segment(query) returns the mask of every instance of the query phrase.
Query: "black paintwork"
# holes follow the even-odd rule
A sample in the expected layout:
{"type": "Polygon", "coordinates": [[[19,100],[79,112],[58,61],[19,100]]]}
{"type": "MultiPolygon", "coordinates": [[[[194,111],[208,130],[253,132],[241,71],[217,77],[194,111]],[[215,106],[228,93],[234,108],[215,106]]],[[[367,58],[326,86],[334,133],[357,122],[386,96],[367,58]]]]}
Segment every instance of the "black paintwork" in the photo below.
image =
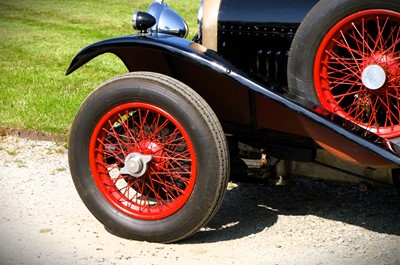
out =
{"type": "MultiPolygon", "coordinates": [[[[135,69],[135,65],[139,65],[144,63],[132,57],[132,54],[139,54],[146,52],[161,54],[163,58],[176,57],[182,59],[187,66],[195,65],[203,69],[209,70],[216,74],[221,78],[225,79],[249,90],[262,95],[272,102],[276,103],[294,113],[301,119],[304,119],[306,124],[311,128],[319,128],[328,132],[328,136],[334,146],[337,143],[345,144],[349,149],[344,151],[352,151],[357,150],[358,153],[365,155],[376,156],[386,161],[393,166],[400,166],[400,156],[397,147],[393,145],[386,140],[368,132],[364,129],[354,125],[350,126],[345,120],[332,114],[326,116],[319,114],[317,110],[306,109],[283,95],[274,92],[270,89],[253,80],[212,51],[206,50],[202,46],[181,38],[160,34],[149,36],[129,36],[116,38],[102,41],[91,45],[83,49],[73,60],[67,72],[68,75],[97,56],[108,52],[116,54],[125,64],[130,71],[135,69]]],[[[343,148],[343,145],[337,148],[343,148]]]]}
{"type": "Polygon", "coordinates": [[[250,75],[254,78],[268,86],[274,86],[285,87],[287,84],[287,63],[289,51],[293,38],[298,26],[297,24],[261,24],[239,23],[234,24],[221,22],[218,26],[218,53],[227,60],[243,71],[250,75]]]}
{"type": "Polygon", "coordinates": [[[255,0],[251,1],[233,0],[222,0],[220,7],[218,19],[218,51],[220,55],[251,76],[255,79],[267,86],[274,87],[279,90],[285,90],[287,85],[287,63],[289,51],[294,35],[299,25],[309,11],[318,1],[316,0],[282,0],[278,1],[272,0],[255,0]]]}
{"type": "Polygon", "coordinates": [[[233,23],[244,22],[258,24],[280,24],[284,23],[297,24],[301,23],[305,16],[318,1],[319,0],[252,0],[248,1],[240,0],[222,0],[221,2],[218,20],[221,23],[233,23]]]}

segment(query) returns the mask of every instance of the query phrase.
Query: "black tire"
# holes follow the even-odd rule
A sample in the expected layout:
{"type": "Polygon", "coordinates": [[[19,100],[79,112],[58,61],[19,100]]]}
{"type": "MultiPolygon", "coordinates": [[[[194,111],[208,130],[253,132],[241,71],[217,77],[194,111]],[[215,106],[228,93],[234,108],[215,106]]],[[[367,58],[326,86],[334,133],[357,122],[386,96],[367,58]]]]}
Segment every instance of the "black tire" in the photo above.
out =
{"type": "Polygon", "coordinates": [[[349,120],[385,138],[396,138],[400,136],[400,82],[400,73],[398,69],[400,65],[400,46],[398,42],[400,26],[400,0],[320,0],[313,8],[305,18],[296,32],[289,55],[288,68],[288,82],[290,91],[297,95],[301,103],[309,107],[320,106],[349,120]],[[374,68],[374,78],[385,83],[371,86],[367,77],[367,70],[371,73],[372,65],[379,65],[374,68]],[[373,45],[372,51],[367,48],[373,45]],[[389,93],[396,95],[392,98],[389,93]]]}
{"type": "Polygon", "coordinates": [[[172,242],[188,237],[197,231],[209,221],[217,211],[223,199],[228,179],[229,164],[228,149],[225,136],[217,117],[205,101],[194,91],[182,83],[167,76],[154,73],[139,72],[126,74],[110,80],[99,87],[85,100],[75,117],[70,133],[69,144],[69,162],[73,181],[82,200],[95,217],[109,230],[118,236],[138,240],[154,242],[172,242]],[[137,162],[127,159],[130,154],[140,160],[140,166],[147,165],[144,171],[135,171],[139,175],[132,175],[138,164],[131,167],[124,165],[137,162]],[[151,156],[150,162],[145,161],[145,154],[151,156]]]}

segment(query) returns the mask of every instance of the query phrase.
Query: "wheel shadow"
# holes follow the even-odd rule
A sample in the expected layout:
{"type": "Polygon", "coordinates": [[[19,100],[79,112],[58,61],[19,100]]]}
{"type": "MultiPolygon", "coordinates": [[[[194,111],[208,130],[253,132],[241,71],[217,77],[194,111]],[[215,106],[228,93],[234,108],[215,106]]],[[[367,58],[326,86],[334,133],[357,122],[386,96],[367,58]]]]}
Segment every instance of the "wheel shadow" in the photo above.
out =
{"type": "Polygon", "coordinates": [[[192,236],[185,240],[185,243],[215,242],[229,240],[243,237],[260,232],[266,228],[275,224],[278,217],[277,213],[272,209],[265,208],[265,199],[268,195],[268,189],[265,185],[241,183],[235,189],[227,191],[222,206],[212,220],[208,224],[208,225],[192,236]]]}
{"type": "Polygon", "coordinates": [[[276,223],[279,215],[296,215],[300,216],[313,215],[358,226],[372,231],[400,236],[400,194],[389,188],[371,189],[363,193],[358,190],[358,186],[347,184],[341,184],[304,178],[296,178],[288,186],[275,186],[271,187],[265,184],[239,183],[235,189],[228,191],[219,211],[206,227],[194,235],[184,241],[184,243],[198,243],[223,241],[246,237],[260,232],[276,223]]]}

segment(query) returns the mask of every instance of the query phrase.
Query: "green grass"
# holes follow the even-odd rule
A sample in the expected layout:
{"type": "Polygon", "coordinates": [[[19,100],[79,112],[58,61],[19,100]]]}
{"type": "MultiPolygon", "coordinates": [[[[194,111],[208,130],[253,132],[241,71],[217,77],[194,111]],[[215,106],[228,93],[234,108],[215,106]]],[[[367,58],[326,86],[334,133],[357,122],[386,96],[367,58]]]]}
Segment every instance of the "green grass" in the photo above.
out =
{"type": "MultiPolygon", "coordinates": [[[[76,53],[86,46],[94,42],[108,38],[132,34],[131,17],[134,10],[145,10],[154,1],[148,0],[0,0],[0,127],[19,128],[49,132],[67,134],[75,114],[80,105],[89,93],[107,79],[126,72],[125,68],[118,58],[110,54],[100,56],[69,76],[65,76],[65,72],[76,53]]],[[[191,30],[189,38],[193,36],[196,30],[196,16],[199,0],[167,0],[166,2],[186,19],[191,30]]]]}

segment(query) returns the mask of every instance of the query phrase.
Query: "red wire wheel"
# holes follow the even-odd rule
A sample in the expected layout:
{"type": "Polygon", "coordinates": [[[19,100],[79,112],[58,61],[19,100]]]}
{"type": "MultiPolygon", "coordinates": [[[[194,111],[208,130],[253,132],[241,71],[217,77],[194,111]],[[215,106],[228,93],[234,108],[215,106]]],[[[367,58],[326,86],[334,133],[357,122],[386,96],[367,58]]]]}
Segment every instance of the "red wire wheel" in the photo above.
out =
{"type": "Polygon", "coordinates": [[[146,103],[126,103],[115,107],[106,113],[98,122],[91,137],[89,149],[89,161],[94,180],[102,195],[119,211],[131,217],[144,220],[155,220],[167,217],[178,211],[189,199],[196,181],[196,160],[194,148],[189,136],[181,124],[171,115],[162,109],[152,104],[146,103]]]}
{"type": "Polygon", "coordinates": [[[174,242],[190,236],[210,221],[221,205],[225,194],[230,166],[228,146],[224,132],[215,113],[203,98],[191,88],[177,80],[161,74],[150,72],[132,72],[114,78],[104,83],[91,93],[82,104],[75,117],[70,131],[68,156],[71,175],[78,193],[84,203],[93,215],[113,234],[130,239],[154,242],[174,242]]]}
{"type": "Polygon", "coordinates": [[[390,138],[400,137],[400,12],[384,9],[370,9],[356,12],[343,18],[327,32],[317,50],[314,65],[314,81],[315,91],[320,103],[324,108],[341,116],[383,137],[390,138]]]}

